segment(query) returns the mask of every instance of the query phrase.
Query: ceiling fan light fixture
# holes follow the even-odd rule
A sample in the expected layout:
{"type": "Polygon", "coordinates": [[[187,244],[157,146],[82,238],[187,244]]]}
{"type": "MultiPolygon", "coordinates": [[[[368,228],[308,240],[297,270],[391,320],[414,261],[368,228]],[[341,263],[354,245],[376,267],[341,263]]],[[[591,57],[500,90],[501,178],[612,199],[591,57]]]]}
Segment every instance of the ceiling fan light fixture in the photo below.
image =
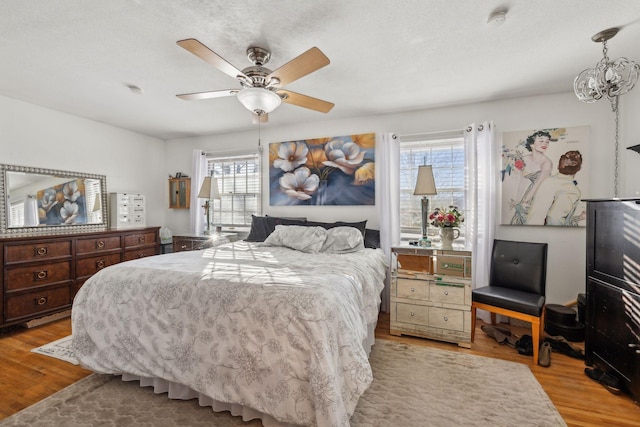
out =
{"type": "Polygon", "coordinates": [[[282,102],[281,98],[274,92],[270,90],[262,88],[244,88],[237,93],[237,97],[244,107],[250,111],[258,115],[267,114],[275,110],[282,102]]]}

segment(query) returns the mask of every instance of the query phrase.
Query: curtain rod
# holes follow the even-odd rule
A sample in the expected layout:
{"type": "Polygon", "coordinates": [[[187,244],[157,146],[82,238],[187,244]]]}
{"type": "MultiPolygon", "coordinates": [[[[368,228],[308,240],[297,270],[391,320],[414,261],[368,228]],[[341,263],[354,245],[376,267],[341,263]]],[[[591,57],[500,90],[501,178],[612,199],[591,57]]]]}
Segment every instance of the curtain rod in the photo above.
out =
{"type": "MultiPolygon", "coordinates": [[[[417,140],[424,137],[430,137],[442,135],[442,136],[447,135],[462,135],[465,129],[461,128],[457,129],[443,131],[427,132],[416,133],[410,134],[405,134],[395,135],[396,139],[405,140],[403,141],[417,140]]],[[[428,139],[433,139],[432,137],[428,139]]]]}

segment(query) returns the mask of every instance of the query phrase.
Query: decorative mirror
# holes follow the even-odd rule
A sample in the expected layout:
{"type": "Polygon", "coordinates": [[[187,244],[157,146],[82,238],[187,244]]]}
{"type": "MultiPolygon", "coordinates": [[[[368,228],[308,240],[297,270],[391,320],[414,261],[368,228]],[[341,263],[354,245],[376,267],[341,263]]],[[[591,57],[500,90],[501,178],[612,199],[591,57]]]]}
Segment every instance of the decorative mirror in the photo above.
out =
{"type": "Polygon", "coordinates": [[[35,234],[51,233],[62,234],[74,232],[99,231],[105,230],[107,225],[106,196],[106,177],[101,175],[0,164],[0,193],[2,197],[0,207],[0,235],[35,234]]]}

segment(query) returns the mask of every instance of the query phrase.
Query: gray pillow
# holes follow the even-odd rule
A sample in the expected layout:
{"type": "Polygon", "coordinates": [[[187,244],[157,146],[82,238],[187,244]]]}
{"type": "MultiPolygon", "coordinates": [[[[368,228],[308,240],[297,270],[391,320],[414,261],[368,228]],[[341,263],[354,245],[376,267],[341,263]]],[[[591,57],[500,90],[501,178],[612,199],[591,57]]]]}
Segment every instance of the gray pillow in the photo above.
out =
{"type": "Polygon", "coordinates": [[[349,226],[339,226],[337,227],[332,227],[326,231],[326,239],[322,247],[321,252],[334,253],[345,253],[358,251],[365,248],[362,233],[356,228],[349,226]]]}
{"type": "Polygon", "coordinates": [[[274,231],[264,240],[264,245],[269,246],[279,246],[286,247],[304,252],[313,253],[318,253],[322,248],[327,236],[327,230],[321,227],[309,227],[293,225],[276,225],[274,231]]]}

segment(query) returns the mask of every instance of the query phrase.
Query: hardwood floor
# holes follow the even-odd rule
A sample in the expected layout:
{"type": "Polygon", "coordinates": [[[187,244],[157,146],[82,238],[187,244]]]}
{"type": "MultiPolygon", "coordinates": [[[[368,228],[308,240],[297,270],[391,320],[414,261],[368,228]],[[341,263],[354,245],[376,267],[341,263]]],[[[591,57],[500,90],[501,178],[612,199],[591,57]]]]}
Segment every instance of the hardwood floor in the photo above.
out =
{"type": "MultiPolygon", "coordinates": [[[[470,349],[461,348],[454,344],[409,337],[397,337],[389,335],[389,314],[381,314],[376,332],[377,338],[508,360],[527,364],[569,426],[640,426],[640,406],[636,405],[628,395],[614,395],[585,375],[583,361],[557,353],[552,353],[551,366],[547,368],[532,364],[532,358],[520,355],[513,349],[497,343],[480,330],[482,322],[478,322],[475,342],[470,349]]],[[[53,358],[32,353],[31,349],[71,334],[71,321],[67,318],[31,329],[18,328],[8,331],[0,331],[0,393],[0,420],[48,396],[90,374],[90,371],[53,358]]],[[[519,334],[530,332],[526,329],[510,328],[519,334]]]]}

